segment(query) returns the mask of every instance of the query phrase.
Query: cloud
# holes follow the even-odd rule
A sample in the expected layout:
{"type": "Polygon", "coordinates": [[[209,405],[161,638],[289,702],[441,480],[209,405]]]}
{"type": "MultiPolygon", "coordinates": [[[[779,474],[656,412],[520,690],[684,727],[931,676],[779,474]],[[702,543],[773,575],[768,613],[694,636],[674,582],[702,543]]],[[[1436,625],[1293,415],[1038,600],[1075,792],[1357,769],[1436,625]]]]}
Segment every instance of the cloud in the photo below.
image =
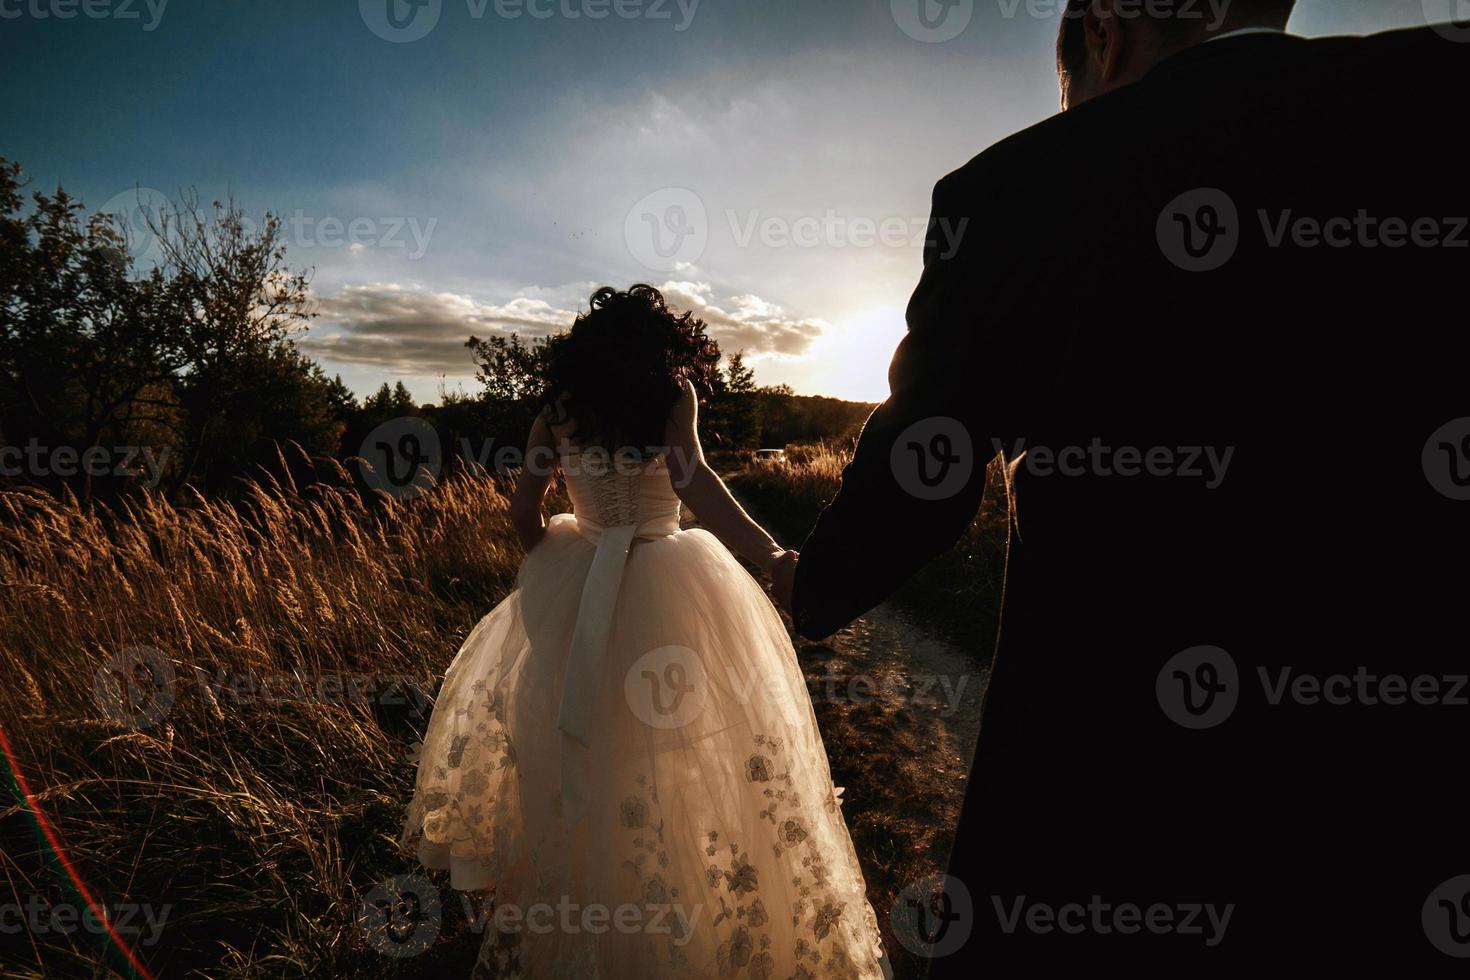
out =
{"type": "Polygon", "coordinates": [[[714,303],[712,286],[708,283],[669,281],[661,287],[668,302],[679,309],[691,311],[706,322],[710,333],[727,353],[743,350],[754,358],[766,355],[800,356],[808,352],[814,340],[828,331],[831,325],[819,318],[796,318],[787,314],[782,307],[750,294],[733,296],[727,303],[728,309],[714,303]]]}
{"type": "Polygon", "coordinates": [[[308,353],[339,363],[374,367],[409,375],[467,375],[473,373],[473,363],[464,345],[468,338],[510,334],[541,336],[566,328],[576,315],[544,300],[522,296],[499,305],[484,303],[458,293],[429,291],[388,283],[343,286],[334,296],[317,298],[318,319],[300,345],[308,353]]]}
{"type": "MultiPolygon", "coordinates": [[[[405,375],[428,376],[437,375],[466,376],[474,372],[465,342],[472,335],[484,338],[498,335],[543,336],[568,328],[577,312],[563,307],[571,297],[587,294],[582,284],[557,290],[525,289],[550,298],[522,295],[500,304],[487,303],[459,293],[430,291],[387,282],[343,286],[335,295],[315,299],[319,317],[300,344],[304,351],[334,363],[374,368],[405,375]]],[[[807,352],[813,342],[830,328],[823,319],[791,317],[779,306],[754,295],[736,295],[717,303],[713,286],[703,282],[667,282],[662,288],[670,304],[679,309],[692,311],[707,323],[710,333],[728,354],[742,349],[756,359],[764,355],[799,356],[807,352]]]]}

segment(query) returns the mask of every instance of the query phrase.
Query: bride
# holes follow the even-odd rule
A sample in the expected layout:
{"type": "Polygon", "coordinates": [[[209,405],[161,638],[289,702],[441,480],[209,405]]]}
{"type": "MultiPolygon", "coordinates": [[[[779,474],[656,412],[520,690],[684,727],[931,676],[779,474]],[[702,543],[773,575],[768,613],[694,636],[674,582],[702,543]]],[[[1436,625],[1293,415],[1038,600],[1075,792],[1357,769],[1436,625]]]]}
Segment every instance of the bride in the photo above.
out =
{"type": "Polygon", "coordinates": [[[527,554],[515,591],[475,627],[448,670],[426,736],[402,841],[430,868],[448,870],[454,889],[494,891],[475,977],[580,978],[879,978],[886,970],[877,928],[790,637],[767,595],[726,549],[727,545],[766,572],[793,558],[741,509],[703,458],[697,432],[697,388],[712,378],[717,352],[698,319],[670,311],[658,290],[641,284],[627,291],[599,290],[568,333],[550,347],[546,406],[532,430],[511,513],[527,554]],[[557,470],[563,473],[575,513],[543,520],[542,501],[557,470]],[[681,501],[713,532],[680,529],[681,501]]]}

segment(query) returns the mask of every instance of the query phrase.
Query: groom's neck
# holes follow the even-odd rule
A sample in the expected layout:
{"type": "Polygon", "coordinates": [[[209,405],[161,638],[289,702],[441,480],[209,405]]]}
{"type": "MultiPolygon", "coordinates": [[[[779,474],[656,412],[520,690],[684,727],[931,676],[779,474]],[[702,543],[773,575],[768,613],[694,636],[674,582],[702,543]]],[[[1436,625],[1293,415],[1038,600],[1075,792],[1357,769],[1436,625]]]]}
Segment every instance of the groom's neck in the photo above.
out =
{"type": "Polygon", "coordinates": [[[1190,30],[1181,30],[1177,24],[1159,23],[1135,26],[1142,29],[1121,30],[1116,22],[1098,25],[1098,34],[1088,37],[1081,22],[1064,24],[1058,47],[1058,65],[1062,83],[1062,104],[1064,110],[1138,81],[1167,59],[1230,33],[1247,30],[1284,30],[1287,18],[1279,14],[1263,14],[1258,10],[1241,12],[1233,8],[1217,20],[1202,22],[1190,30]]]}

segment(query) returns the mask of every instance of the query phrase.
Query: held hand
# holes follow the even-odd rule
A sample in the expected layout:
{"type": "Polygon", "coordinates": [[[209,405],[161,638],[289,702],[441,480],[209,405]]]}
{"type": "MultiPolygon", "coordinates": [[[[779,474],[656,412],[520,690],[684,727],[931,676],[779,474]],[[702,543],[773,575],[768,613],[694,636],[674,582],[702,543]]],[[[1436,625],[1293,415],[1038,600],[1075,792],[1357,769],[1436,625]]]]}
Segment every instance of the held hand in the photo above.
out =
{"type": "Polygon", "coordinates": [[[799,556],[798,551],[786,550],[776,561],[770,569],[770,574],[772,581],[772,593],[777,605],[791,614],[795,574],[799,556]]]}

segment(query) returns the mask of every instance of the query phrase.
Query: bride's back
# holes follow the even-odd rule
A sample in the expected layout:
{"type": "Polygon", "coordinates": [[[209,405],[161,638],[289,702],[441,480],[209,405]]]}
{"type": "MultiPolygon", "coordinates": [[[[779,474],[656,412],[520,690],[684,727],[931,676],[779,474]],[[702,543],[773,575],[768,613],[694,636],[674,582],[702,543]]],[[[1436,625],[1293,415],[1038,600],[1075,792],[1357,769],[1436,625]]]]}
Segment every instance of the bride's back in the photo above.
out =
{"type": "Polygon", "coordinates": [[[598,447],[580,447],[564,444],[558,458],[578,521],[590,521],[602,527],[636,526],[672,520],[674,528],[678,526],[681,502],[673,486],[666,456],[661,455],[639,457],[626,453],[615,456],[598,447]]]}

